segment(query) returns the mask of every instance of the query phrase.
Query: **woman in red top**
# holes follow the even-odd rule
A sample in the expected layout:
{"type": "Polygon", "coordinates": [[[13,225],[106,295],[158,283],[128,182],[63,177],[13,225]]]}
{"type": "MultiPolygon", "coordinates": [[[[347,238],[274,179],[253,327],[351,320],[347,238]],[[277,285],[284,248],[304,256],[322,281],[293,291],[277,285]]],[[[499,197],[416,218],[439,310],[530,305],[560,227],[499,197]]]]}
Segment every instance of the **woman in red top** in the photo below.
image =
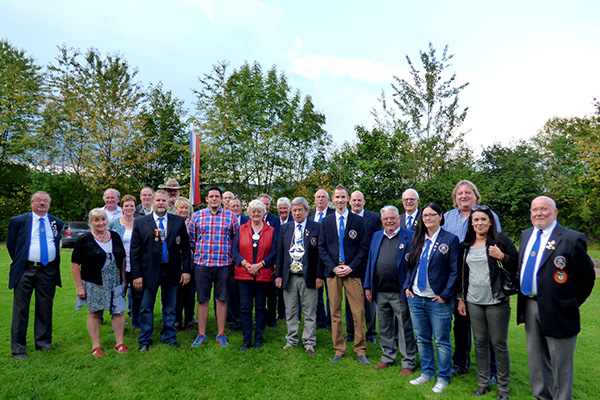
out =
{"type": "Polygon", "coordinates": [[[249,203],[247,210],[250,220],[239,228],[233,243],[232,256],[235,263],[235,272],[234,277],[238,281],[240,297],[240,313],[243,337],[243,344],[240,350],[245,351],[251,346],[252,338],[252,312],[255,307],[256,328],[255,333],[255,349],[263,348],[263,335],[266,324],[266,300],[268,289],[274,278],[274,262],[276,258],[277,238],[274,228],[264,222],[263,217],[266,213],[266,206],[259,200],[254,200],[249,203]]]}

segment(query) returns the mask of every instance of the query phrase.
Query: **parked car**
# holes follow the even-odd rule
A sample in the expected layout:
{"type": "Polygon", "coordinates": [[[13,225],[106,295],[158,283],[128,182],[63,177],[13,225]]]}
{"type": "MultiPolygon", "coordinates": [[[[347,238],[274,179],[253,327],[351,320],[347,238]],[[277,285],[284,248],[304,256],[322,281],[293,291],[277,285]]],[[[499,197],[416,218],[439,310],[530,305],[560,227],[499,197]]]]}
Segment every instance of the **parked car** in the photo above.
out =
{"type": "Polygon", "coordinates": [[[65,222],[62,230],[60,236],[61,248],[74,247],[76,241],[78,237],[87,232],[91,232],[91,228],[87,222],[65,222]]]}

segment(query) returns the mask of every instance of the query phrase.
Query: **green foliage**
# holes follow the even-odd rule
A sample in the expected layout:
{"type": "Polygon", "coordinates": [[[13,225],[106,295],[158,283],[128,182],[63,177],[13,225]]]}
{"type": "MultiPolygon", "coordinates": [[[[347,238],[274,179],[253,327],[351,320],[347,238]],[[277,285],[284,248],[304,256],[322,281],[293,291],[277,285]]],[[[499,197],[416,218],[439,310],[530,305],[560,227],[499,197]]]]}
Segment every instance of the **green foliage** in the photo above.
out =
{"type": "Polygon", "coordinates": [[[542,159],[542,168],[544,172],[544,182],[547,195],[556,200],[559,211],[559,219],[563,225],[584,231],[588,235],[596,238],[600,238],[600,226],[596,223],[600,218],[600,174],[597,165],[600,154],[600,106],[596,103],[597,109],[596,114],[591,116],[564,118],[555,117],[550,119],[532,140],[535,147],[542,159]]]}
{"type": "Polygon", "coordinates": [[[142,186],[146,185],[156,188],[165,182],[171,177],[176,177],[180,183],[189,181],[190,154],[189,149],[189,136],[186,130],[186,113],[182,101],[173,96],[171,91],[165,91],[161,82],[157,85],[150,86],[146,94],[147,108],[142,112],[141,117],[142,126],[141,133],[134,146],[137,151],[130,153],[128,163],[136,166],[132,186],[142,186]]]}
{"type": "Polygon", "coordinates": [[[35,135],[35,131],[39,122],[38,111],[43,102],[43,76],[40,71],[40,67],[35,64],[33,58],[26,56],[24,51],[16,49],[8,42],[0,39],[0,166],[10,161],[23,161],[28,159],[28,151],[35,147],[31,137],[35,135]]]}
{"type": "Polygon", "coordinates": [[[201,89],[195,91],[197,98],[197,114],[194,121],[201,138],[203,155],[201,168],[202,182],[220,182],[232,188],[237,195],[250,198],[261,192],[277,193],[290,189],[312,174],[312,169],[322,163],[331,139],[321,126],[325,123],[325,116],[316,110],[309,95],[302,100],[299,92],[293,93],[284,74],[278,72],[274,65],[265,75],[257,62],[251,65],[247,63],[230,74],[227,73],[227,63],[221,62],[213,67],[212,73],[199,78],[201,89]]]}
{"type": "Polygon", "coordinates": [[[503,231],[517,241],[522,231],[531,226],[530,217],[530,204],[533,199],[543,193],[543,174],[539,167],[540,163],[540,156],[531,144],[522,141],[514,145],[505,147],[500,144],[494,144],[484,149],[479,162],[480,170],[475,178],[482,197],[482,204],[488,204],[498,215],[502,225],[503,231]]]}
{"type": "Polygon", "coordinates": [[[411,82],[394,76],[393,93],[393,105],[389,104],[383,92],[380,99],[381,109],[372,111],[376,127],[370,131],[361,126],[356,128],[357,141],[353,144],[345,143],[340,150],[333,153],[330,161],[329,172],[332,181],[338,181],[362,191],[367,199],[369,208],[377,209],[387,204],[401,206],[401,194],[409,187],[416,189],[424,203],[433,201],[439,204],[446,210],[453,207],[450,194],[456,182],[469,177],[473,174],[473,161],[471,151],[464,142],[464,133],[459,130],[466,117],[467,108],[461,110],[458,104],[458,96],[468,84],[455,85],[456,74],[446,78],[449,61],[453,56],[447,54],[447,45],[443,51],[441,59],[436,56],[436,51],[430,42],[428,52],[419,52],[423,70],[418,69],[407,55],[410,72],[411,82]]]}
{"type": "Polygon", "coordinates": [[[136,167],[134,154],[138,153],[137,140],[140,135],[140,114],[143,96],[139,83],[134,81],[137,71],[131,68],[119,54],[108,55],[104,58],[93,48],[82,55],[77,49],[70,50],[62,46],[56,65],[50,65],[48,81],[51,90],[48,105],[44,113],[44,133],[48,142],[52,146],[54,161],[61,164],[65,171],[72,172],[77,176],[79,189],[84,191],[84,186],[90,186],[95,190],[108,187],[132,188],[128,178],[136,167]]]}
{"type": "Polygon", "coordinates": [[[21,214],[30,210],[30,198],[32,193],[29,190],[31,179],[29,168],[21,164],[3,163],[0,168],[0,242],[5,240],[9,221],[12,216],[21,214]]]}

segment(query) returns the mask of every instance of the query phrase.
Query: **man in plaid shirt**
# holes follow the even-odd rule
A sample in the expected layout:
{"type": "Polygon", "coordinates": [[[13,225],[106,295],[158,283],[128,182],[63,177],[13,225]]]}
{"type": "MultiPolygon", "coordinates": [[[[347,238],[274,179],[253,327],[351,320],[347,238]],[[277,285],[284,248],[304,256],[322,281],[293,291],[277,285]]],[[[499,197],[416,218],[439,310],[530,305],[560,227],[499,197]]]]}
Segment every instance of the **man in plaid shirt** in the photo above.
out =
{"type": "Polygon", "coordinates": [[[212,187],[208,189],[206,200],[209,207],[196,212],[192,217],[188,229],[191,245],[194,250],[194,267],[198,305],[197,309],[199,334],[191,346],[196,347],[203,345],[206,338],[206,331],[211,293],[214,283],[214,295],[216,302],[216,315],[218,330],[217,343],[223,346],[229,346],[224,332],[227,310],[227,284],[230,275],[233,271],[233,261],[231,257],[232,244],[239,227],[236,216],[232,212],[222,208],[222,191],[217,187],[212,187]]]}

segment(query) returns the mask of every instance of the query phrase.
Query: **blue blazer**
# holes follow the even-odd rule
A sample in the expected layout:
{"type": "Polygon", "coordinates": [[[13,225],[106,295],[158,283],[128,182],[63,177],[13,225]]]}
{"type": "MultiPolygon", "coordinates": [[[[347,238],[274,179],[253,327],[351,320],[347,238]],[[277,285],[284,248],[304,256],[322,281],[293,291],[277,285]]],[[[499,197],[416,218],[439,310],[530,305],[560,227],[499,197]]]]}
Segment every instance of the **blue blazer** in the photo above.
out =
{"type": "Polygon", "coordinates": [[[380,215],[374,212],[369,211],[365,209],[363,217],[365,221],[365,225],[368,237],[368,243],[370,243],[374,233],[378,231],[382,230],[382,224],[380,215]]]}
{"type": "MultiPolygon", "coordinates": [[[[557,224],[551,235],[543,254],[537,277],[539,320],[543,336],[559,338],[565,338],[574,336],[580,332],[580,317],[579,308],[585,301],[591,293],[596,279],[593,262],[587,252],[587,242],[585,237],[582,233],[571,230],[557,224]]],[[[520,241],[519,254],[519,275],[523,262],[524,252],[533,230],[529,228],[522,233],[520,241]]],[[[525,322],[525,296],[519,291],[518,295],[517,316],[517,324],[525,322]]]]}
{"type": "MultiPolygon", "coordinates": [[[[455,287],[457,279],[458,267],[461,253],[460,242],[457,236],[441,228],[436,241],[429,257],[427,273],[429,283],[433,291],[447,303],[456,296],[455,287]]],[[[410,289],[412,292],[412,285],[416,277],[418,266],[414,265],[404,284],[404,289],[410,289]]],[[[422,249],[413,249],[421,253],[422,249]]]]}
{"type": "MultiPolygon", "coordinates": [[[[312,209],[314,210],[309,211],[308,218],[309,220],[314,221],[316,212],[316,209],[312,209]]],[[[324,218],[329,215],[336,212],[335,211],[335,210],[331,208],[327,207],[325,210],[325,215],[322,217],[324,218]]]]}
{"type": "Polygon", "coordinates": [[[275,229],[275,233],[278,237],[279,235],[279,231],[281,226],[280,219],[279,217],[271,213],[267,213],[265,218],[264,218],[268,225],[274,228],[275,229]]]}
{"type": "MultiPolygon", "coordinates": [[[[162,241],[156,241],[155,231],[157,227],[152,214],[136,219],[133,228],[130,250],[130,259],[132,279],[143,278],[143,287],[154,290],[159,286],[161,267],[162,241]]],[[[170,285],[178,285],[182,274],[191,272],[191,257],[189,237],[184,218],[169,213],[167,223],[167,242],[168,257],[167,278],[170,285]]]]}
{"type": "MultiPolygon", "coordinates": [[[[410,229],[415,232],[418,225],[418,219],[419,213],[422,211],[418,210],[417,210],[415,218],[412,220],[412,224],[410,229]]],[[[406,212],[405,212],[401,214],[400,219],[400,226],[403,228],[405,228],[406,224],[406,212]]]]}
{"type": "MultiPolygon", "coordinates": [[[[408,256],[410,252],[412,241],[414,235],[413,231],[401,228],[398,233],[399,238],[397,258],[397,275],[400,288],[402,288],[406,279],[408,267],[408,256]]],[[[371,241],[366,270],[364,285],[364,289],[369,289],[372,291],[372,295],[375,295],[375,289],[373,286],[373,278],[376,264],[380,249],[384,236],[384,230],[375,232],[371,241]]],[[[402,293],[404,297],[404,292],[402,289],[402,293]]]]}
{"type": "MultiPolygon", "coordinates": [[[[320,268],[320,261],[318,247],[318,241],[320,228],[320,224],[307,219],[304,234],[303,241],[305,252],[303,259],[303,274],[307,288],[312,289],[316,289],[316,278],[324,279],[323,275],[319,275],[319,269],[322,274],[322,268],[320,268]]],[[[281,226],[278,244],[275,277],[282,277],[282,288],[285,289],[289,280],[291,260],[289,253],[294,234],[295,224],[293,220],[281,226]]]]}
{"type": "MultiPolygon", "coordinates": [[[[348,220],[345,224],[345,231],[343,242],[346,263],[353,271],[350,276],[356,278],[362,278],[362,271],[368,252],[369,243],[367,239],[367,232],[363,218],[350,212],[348,212],[348,220]]],[[[337,213],[333,213],[323,219],[320,229],[318,245],[321,259],[322,273],[318,276],[330,277],[334,277],[333,269],[339,265],[339,236],[336,221],[337,213]]]]}
{"type": "MultiPolygon", "coordinates": [[[[24,273],[29,252],[32,224],[32,212],[28,212],[21,215],[13,217],[10,220],[7,233],[6,246],[12,261],[9,274],[9,289],[13,289],[17,285],[24,273]]],[[[48,215],[54,237],[54,241],[56,252],[55,260],[49,263],[47,267],[55,268],[57,271],[55,284],[61,287],[60,266],[60,233],[63,227],[63,222],[59,219],[49,214],[48,215]]]]}

